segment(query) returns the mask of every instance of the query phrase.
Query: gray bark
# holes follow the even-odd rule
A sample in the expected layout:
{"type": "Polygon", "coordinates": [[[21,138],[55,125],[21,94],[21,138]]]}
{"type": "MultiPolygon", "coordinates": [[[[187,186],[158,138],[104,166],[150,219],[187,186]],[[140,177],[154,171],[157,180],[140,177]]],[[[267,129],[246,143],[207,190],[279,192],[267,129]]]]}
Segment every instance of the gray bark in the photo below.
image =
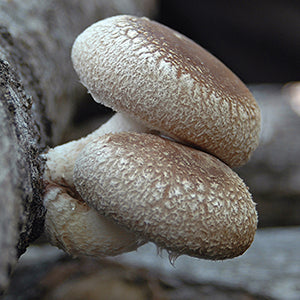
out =
{"type": "Polygon", "coordinates": [[[87,26],[99,19],[113,14],[124,13],[139,15],[152,13],[155,6],[155,1],[147,0],[139,1],[135,0],[113,1],[78,0],[68,1],[57,0],[45,1],[32,0],[28,1],[18,0],[10,1],[0,0],[0,155],[0,188],[1,192],[0,203],[0,293],[8,285],[9,275],[14,267],[18,258],[26,249],[30,242],[34,240],[42,233],[45,212],[42,203],[43,182],[42,184],[43,163],[38,155],[48,146],[57,144],[71,119],[78,96],[84,90],[79,87],[78,80],[72,68],[69,56],[72,43],[76,36],[87,26]]]}

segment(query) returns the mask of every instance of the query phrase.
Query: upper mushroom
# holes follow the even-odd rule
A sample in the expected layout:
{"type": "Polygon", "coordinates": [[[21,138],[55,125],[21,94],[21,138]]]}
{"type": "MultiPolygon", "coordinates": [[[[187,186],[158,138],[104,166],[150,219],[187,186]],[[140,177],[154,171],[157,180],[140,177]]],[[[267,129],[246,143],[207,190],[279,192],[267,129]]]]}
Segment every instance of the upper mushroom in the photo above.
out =
{"type": "Polygon", "coordinates": [[[116,16],[95,23],[78,36],[73,46],[72,57],[74,67],[79,76],[81,81],[87,88],[95,100],[118,111],[124,113],[147,126],[186,144],[202,149],[214,155],[232,167],[244,164],[258,145],[260,126],[260,112],[257,103],[245,85],[223,64],[204,49],[186,37],[171,29],[149,19],[129,16],[116,16]]]}

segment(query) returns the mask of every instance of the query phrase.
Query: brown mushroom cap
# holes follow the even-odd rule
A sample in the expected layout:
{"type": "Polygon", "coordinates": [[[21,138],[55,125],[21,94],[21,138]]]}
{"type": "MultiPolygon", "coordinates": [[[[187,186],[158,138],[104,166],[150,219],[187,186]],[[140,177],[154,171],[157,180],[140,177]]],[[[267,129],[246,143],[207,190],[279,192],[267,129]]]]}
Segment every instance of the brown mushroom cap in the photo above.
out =
{"type": "Polygon", "coordinates": [[[257,103],[245,85],[224,65],[217,59],[201,47],[188,38],[173,30],[149,19],[129,16],[116,16],[95,23],[78,36],[73,46],[72,57],[74,67],[82,82],[87,88],[96,101],[110,107],[119,112],[127,113],[131,117],[151,128],[159,131],[180,141],[200,148],[216,156],[229,165],[236,166],[244,164],[248,159],[258,144],[260,128],[260,113],[257,103]]]}
{"type": "Polygon", "coordinates": [[[231,258],[242,254],[250,245],[253,240],[257,224],[257,216],[254,203],[246,186],[236,173],[218,159],[208,154],[154,135],[137,133],[129,133],[109,134],[101,137],[85,147],[76,161],[73,178],[77,190],[88,204],[104,215],[111,218],[128,229],[166,249],[173,253],[184,254],[207,259],[222,259],[231,258]]]}

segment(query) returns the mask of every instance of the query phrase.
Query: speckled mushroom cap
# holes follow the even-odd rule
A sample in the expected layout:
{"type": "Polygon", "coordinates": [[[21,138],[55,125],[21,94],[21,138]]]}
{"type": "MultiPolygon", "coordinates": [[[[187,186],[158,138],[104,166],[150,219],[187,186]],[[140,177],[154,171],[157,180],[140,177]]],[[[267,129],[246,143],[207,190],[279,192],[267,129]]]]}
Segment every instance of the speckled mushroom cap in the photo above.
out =
{"type": "Polygon", "coordinates": [[[250,246],[255,234],[257,223],[257,216],[254,203],[246,186],[236,173],[218,159],[211,155],[157,136],[143,133],[125,133],[108,134],[87,145],[78,158],[75,165],[73,179],[77,190],[85,201],[99,212],[146,239],[151,241],[175,254],[184,254],[207,259],[223,259],[230,258],[240,255],[250,246]]]}
{"type": "Polygon", "coordinates": [[[245,85],[225,66],[217,59],[197,44],[179,33],[158,23],[145,18],[139,18],[125,15],[112,17],[95,23],[78,36],[73,46],[72,53],[72,61],[81,81],[85,85],[96,101],[110,107],[119,112],[125,113],[152,128],[183,142],[200,148],[216,156],[231,166],[239,166],[246,162],[258,144],[260,128],[260,113],[257,103],[245,85]]]}

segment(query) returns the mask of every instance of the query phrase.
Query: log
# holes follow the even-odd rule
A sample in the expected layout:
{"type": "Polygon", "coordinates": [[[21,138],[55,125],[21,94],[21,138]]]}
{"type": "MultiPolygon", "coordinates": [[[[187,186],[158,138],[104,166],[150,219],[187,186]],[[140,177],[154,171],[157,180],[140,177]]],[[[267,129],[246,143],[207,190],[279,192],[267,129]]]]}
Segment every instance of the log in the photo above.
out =
{"type": "Polygon", "coordinates": [[[141,268],[143,267],[169,276],[173,275],[185,280],[200,284],[205,284],[217,285],[233,289],[241,289],[268,299],[280,299],[293,300],[300,299],[300,261],[299,257],[300,237],[300,226],[297,227],[275,228],[267,228],[258,230],[252,246],[241,256],[230,260],[216,261],[200,260],[186,256],[182,256],[178,258],[173,268],[169,263],[167,253],[163,251],[162,258],[155,256],[156,250],[154,244],[148,244],[138,249],[138,251],[122,255],[112,260],[129,265],[141,268]]]}
{"type": "Polygon", "coordinates": [[[84,1],[78,0],[69,1],[63,0],[40,1],[36,0],[25,1],[19,0],[10,1],[0,0],[0,155],[0,188],[1,192],[0,205],[0,293],[6,288],[9,282],[9,276],[21,254],[26,250],[27,246],[43,232],[43,226],[45,211],[42,202],[43,184],[41,179],[43,174],[43,162],[39,155],[48,146],[52,146],[60,142],[62,136],[69,124],[80,95],[84,92],[72,68],[70,58],[70,50],[74,39],[84,28],[99,19],[113,14],[126,13],[138,15],[151,15],[155,10],[155,0],[127,0],[123,2],[106,0],[99,1],[89,0],[84,1]]]}
{"type": "Polygon", "coordinates": [[[300,261],[299,257],[300,237],[300,227],[290,227],[288,228],[267,228],[258,230],[253,244],[245,254],[237,258],[223,261],[209,261],[183,256],[179,257],[172,266],[169,261],[166,251],[162,252],[161,256],[157,256],[157,250],[154,244],[146,244],[136,251],[111,258],[100,260],[85,258],[74,259],[66,256],[64,252],[48,245],[41,245],[31,246],[25,255],[21,258],[16,271],[12,279],[11,286],[3,300],[18,299],[26,300],[37,299],[72,299],[76,293],[77,299],[111,299],[114,295],[116,299],[229,299],[249,299],[264,300],[269,299],[284,300],[293,300],[300,299],[300,261]],[[121,294],[118,298],[116,293],[121,294]]]}

